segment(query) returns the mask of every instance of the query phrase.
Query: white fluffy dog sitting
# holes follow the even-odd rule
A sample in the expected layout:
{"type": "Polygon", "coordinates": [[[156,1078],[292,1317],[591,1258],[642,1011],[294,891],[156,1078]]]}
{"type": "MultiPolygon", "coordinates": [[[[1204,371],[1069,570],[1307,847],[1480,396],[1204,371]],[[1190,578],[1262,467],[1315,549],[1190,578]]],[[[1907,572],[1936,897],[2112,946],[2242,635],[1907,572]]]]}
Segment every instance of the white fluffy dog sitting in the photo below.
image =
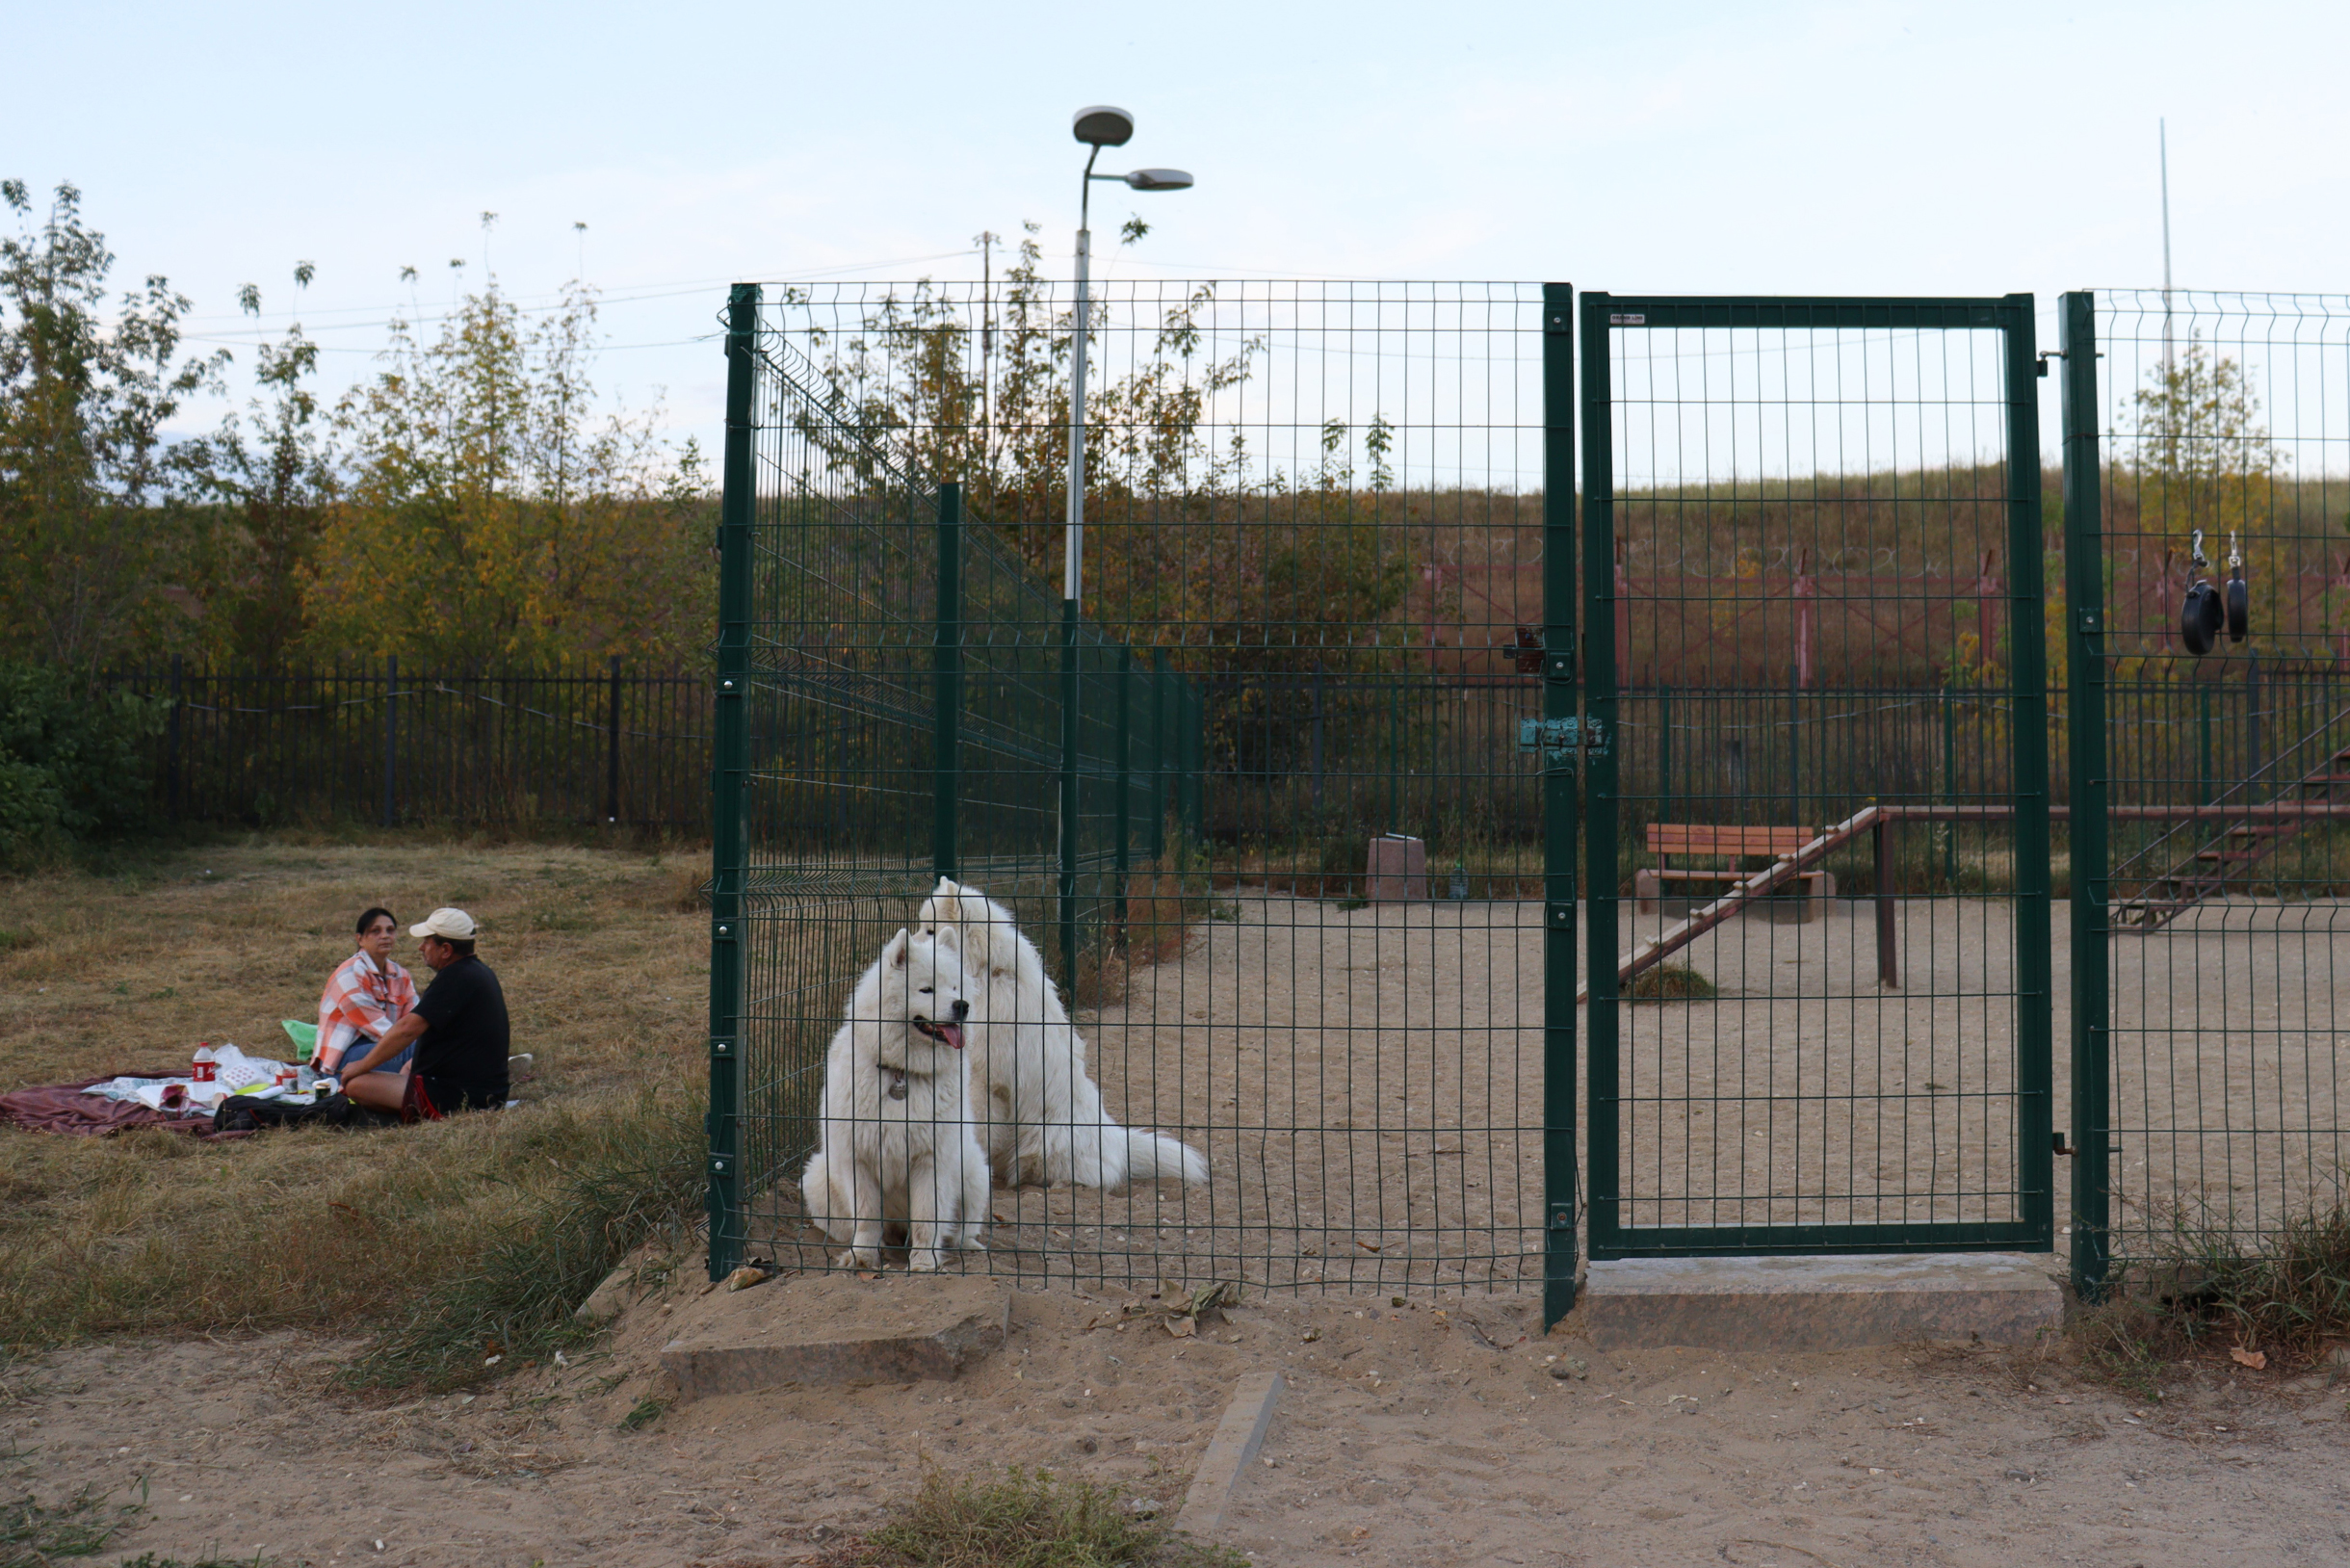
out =
{"type": "Polygon", "coordinates": [[[1040,1182],[1115,1189],[1131,1181],[1174,1177],[1194,1185],[1208,1180],[1208,1163],[1198,1151],[1169,1136],[1123,1127],[1103,1108],[1100,1091],[1086,1071],[1084,1042],[1070,1023],[1033,944],[1021,934],[1011,913],[974,889],[943,877],[918,913],[923,931],[958,950],[973,1005],[969,1021],[974,1083],[984,1087],[978,1108],[993,1169],[1007,1186],[1040,1182]]]}
{"type": "Polygon", "coordinates": [[[878,1266],[885,1226],[905,1224],[912,1269],[936,1270],[943,1247],[979,1247],[990,1181],[986,1157],[974,1135],[963,1048],[970,1006],[955,950],[928,934],[911,935],[901,928],[861,979],[827,1053],[820,1146],[799,1179],[809,1217],[830,1238],[849,1244],[840,1266],[878,1266]]]}

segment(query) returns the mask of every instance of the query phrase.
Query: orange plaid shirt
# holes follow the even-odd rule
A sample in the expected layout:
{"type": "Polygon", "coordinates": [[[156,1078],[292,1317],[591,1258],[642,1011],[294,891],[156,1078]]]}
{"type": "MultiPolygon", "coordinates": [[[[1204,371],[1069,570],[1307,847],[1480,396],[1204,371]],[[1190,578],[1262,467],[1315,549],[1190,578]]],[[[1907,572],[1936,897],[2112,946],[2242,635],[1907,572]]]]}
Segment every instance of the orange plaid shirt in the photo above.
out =
{"type": "Polygon", "coordinates": [[[353,1039],[352,1031],[378,1039],[399,1020],[416,1008],[418,994],[409,974],[397,962],[388,960],[381,971],[364,952],[355,952],[329,976],[321,998],[319,1013],[319,1051],[324,1066],[329,1070],[339,1065],[344,1051],[353,1039]]]}

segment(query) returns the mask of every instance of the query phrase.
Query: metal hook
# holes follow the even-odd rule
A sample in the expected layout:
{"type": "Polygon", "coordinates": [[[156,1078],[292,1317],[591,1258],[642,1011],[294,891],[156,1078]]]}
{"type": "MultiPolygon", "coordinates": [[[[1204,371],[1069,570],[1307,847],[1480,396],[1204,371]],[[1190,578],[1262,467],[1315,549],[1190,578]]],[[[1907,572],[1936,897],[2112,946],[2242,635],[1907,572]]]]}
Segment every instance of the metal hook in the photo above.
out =
{"type": "Polygon", "coordinates": [[[2240,570],[2243,564],[2243,559],[2240,552],[2239,536],[2235,530],[2231,530],[2231,540],[2230,553],[2227,563],[2232,569],[2240,570]]]}
{"type": "Polygon", "coordinates": [[[2199,527],[2191,530],[2191,552],[2190,559],[2192,566],[2199,570],[2207,569],[2210,563],[2204,548],[2204,531],[2199,527]]]}

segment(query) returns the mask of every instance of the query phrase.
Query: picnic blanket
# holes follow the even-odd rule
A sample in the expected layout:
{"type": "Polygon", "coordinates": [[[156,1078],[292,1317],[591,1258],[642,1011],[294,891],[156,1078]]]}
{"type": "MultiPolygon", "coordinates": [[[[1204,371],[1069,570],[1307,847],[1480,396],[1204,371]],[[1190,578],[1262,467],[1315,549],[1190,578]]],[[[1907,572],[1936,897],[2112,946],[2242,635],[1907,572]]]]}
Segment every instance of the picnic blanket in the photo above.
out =
{"type": "MultiPolygon", "coordinates": [[[[319,1076],[308,1068],[249,1055],[226,1043],[201,1051],[198,1059],[211,1060],[217,1077],[200,1083],[189,1071],[115,1074],[62,1085],[30,1087],[0,1096],[0,1124],[13,1124],[29,1130],[81,1136],[100,1136],[135,1127],[159,1126],[205,1137],[235,1135],[214,1133],[214,1111],[222,1099],[241,1094],[292,1098],[305,1104],[319,1076]],[[298,1084],[281,1088],[274,1082],[285,1073],[299,1073],[298,1084]]],[[[294,1036],[297,1026],[289,1021],[285,1028],[294,1036]]]]}
{"type": "Polygon", "coordinates": [[[57,1085],[29,1087],[0,1095],[0,1125],[13,1125],[32,1131],[80,1136],[103,1136],[133,1128],[161,1127],[203,1138],[248,1137],[248,1133],[215,1134],[210,1108],[196,1108],[193,1115],[152,1108],[134,1098],[113,1098],[85,1091],[122,1078],[157,1082],[169,1079],[169,1069],[162,1073],[112,1074],[57,1085]]]}

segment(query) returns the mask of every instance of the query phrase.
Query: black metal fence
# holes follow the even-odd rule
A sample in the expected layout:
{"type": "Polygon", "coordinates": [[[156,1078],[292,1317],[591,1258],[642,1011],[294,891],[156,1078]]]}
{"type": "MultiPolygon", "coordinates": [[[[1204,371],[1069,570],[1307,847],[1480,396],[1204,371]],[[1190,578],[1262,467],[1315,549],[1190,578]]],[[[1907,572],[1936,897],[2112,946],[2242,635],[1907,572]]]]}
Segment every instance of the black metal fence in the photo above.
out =
{"type": "Polygon", "coordinates": [[[164,670],[117,674],[111,684],[170,702],[153,767],[158,807],[171,820],[257,825],[334,822],[545,829],[602,823],[702,837],[710,828],[711,678],[699,672],[635,672],[615,659],[600,670],[549,669],[462,673],[411,672],[390,659],[380,666],[273,671],[203,670],[175,662],[164,670]]]}

